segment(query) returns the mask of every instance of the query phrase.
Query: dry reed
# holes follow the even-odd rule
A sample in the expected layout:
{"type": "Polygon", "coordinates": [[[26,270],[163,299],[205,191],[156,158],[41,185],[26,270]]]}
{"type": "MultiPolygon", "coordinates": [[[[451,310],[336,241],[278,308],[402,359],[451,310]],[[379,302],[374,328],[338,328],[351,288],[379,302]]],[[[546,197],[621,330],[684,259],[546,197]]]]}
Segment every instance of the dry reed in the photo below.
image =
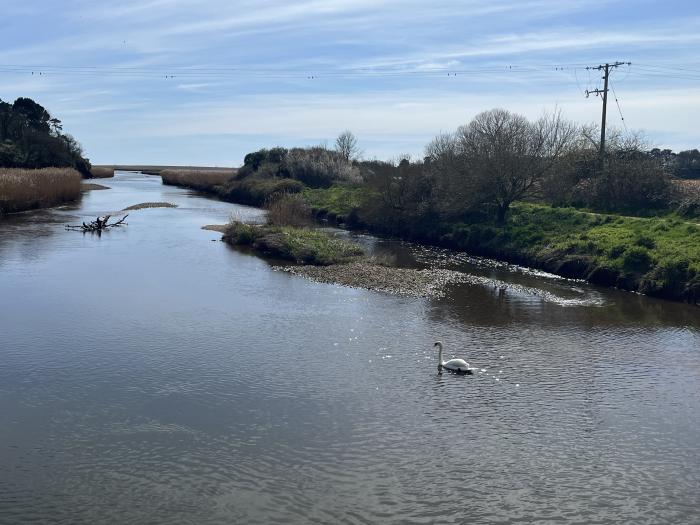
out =
{"type": "Polygon", "coordinates": [[[16,212],[37,208],[48,207],[71,201],[77,200],[81,194],[81,174],[71,168],[46,168],[40,169],[0,168],[0,214],[16,212]]]}
{"type": "Polygon", "coordinates": [[[199,189],[209,189],[214,186],[221,185],[228,181],[234,174],[236,170],[228,169],[213,170],[199,169],[167,169],[160,172],[164,184],[183,186],[199,189]]]}
{"type": "Polygon", "coordinates": [[[91,169],[91,174],[93,178],[109,178],[114,177],[115,172],[114,168],[103,166],[93,166],[91,169]]]}
{"type": "Polygon", "coordinates": [[[297,194],[285,194],[278,197],[269,199],[265,207],[267,211],[267,219],[268,223],[278,226],[289,226],[302,227],[310,225],[312,221],[312,215],[310,209],[301,195],[297,194]]]}

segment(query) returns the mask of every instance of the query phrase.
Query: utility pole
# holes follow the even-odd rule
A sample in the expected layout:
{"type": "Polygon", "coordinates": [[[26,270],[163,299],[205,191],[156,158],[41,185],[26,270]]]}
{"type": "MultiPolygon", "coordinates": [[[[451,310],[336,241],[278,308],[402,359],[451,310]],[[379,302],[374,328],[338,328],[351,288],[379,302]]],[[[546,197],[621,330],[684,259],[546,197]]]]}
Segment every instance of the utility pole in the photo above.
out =
{"type": "Polygon", "coordinates": [[[623,65],[631,65],[631,62],[618,62],[620,61],[610,64],[608,63],[594,67],[587,67],[586,70],[595,70],[604,71],[604,76],[602,77],[604,81],[604,89],[586,90],[586,94],[587,98],[591,94],[595,94],[596,96],[603,95],[603,102],[601,128],[600,153],[599,151],[600,161],[600,169],[602,174],[604,168],[605,150],[606,122],[607,104],[608,85],[610,70],[623,65]]]}

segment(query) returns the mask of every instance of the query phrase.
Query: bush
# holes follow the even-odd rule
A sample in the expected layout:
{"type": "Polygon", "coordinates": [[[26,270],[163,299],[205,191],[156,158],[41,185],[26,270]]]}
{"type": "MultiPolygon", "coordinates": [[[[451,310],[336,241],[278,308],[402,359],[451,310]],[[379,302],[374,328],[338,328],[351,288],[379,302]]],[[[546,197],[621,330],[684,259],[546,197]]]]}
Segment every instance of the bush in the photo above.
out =
{"type": "Polygon", "coordinates": [[[299,194],[284,194],[271,198],[266,205],[268,223],[279,226],[294,226],[299,227],[308,225],[311,221],[311,211],[303,197],[299,194]]]}
{"type": "Polygon", "coordinates": [[[634,246],[627,250],[623,258],[623,266],[626,270],[631,272],[642,273],[648,270],[652,262],[649,252],[643,247],[634,246]]]}
{"type": "Polygon", "coordinates": [[[649,249],[654,249],[656,245],[654,240],[651,238],[647,236],[640,236],[640,237],[636,239],[635,244],[642,247],[649,249]]]}
{"type": "Polygon", "coordinates": [[[280,167],[280,173],[287,177],[298,180],[311,187],[329,187],[335,182],[349,182],[356,183],[361,181],[359,170],[340,153],[321,147],[314,147],[310,148],[295,148],[289,151],[280,167]]]}
{"type": "Polygon", "coordinates": [[[231,221],[228,225],[223,236],[223,240],[231,244],[238,245],[250,245],[261,235],[261,230],[256,225],[235,221],[231,221]]]}

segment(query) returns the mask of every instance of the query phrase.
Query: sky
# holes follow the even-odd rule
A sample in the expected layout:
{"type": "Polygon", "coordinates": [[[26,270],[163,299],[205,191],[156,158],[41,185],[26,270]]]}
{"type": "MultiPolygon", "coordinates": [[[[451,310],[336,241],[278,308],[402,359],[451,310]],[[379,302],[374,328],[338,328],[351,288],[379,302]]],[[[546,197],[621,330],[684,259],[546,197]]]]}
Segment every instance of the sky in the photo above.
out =
{"type": "Polygon", "coordinates": [[[336,136],[347,129],[355,133],[365,158],[393,159],[406,154],[421,158],[425,146],[436,134],[453,131],[482,111],[499,107],[533,118],[555,110],[581,124],[600,122],[602,100],[584,91],[603,87],[599,71],[585,68],[618,61],[631,62],[612,70],[607,125],[644,133],[653,146],[680,150],[700,147],[700,6],[697,1],[513,0],[472,1],[378,0],[123,0],[0,0],[0,99],[8,101],[27,95],[46,107],[82,145],[93,164],[145,164],[238,166],[246,153],[264,147],[333,144],[336,136]]]}

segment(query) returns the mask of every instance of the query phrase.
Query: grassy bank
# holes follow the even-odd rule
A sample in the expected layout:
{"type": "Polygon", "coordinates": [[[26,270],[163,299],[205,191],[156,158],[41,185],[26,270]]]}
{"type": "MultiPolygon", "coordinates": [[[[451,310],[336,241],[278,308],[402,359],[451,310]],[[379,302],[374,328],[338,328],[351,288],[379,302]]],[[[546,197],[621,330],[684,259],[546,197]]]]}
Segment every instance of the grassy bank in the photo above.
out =
{"type": "Polygon", "coordinates": [[[341,218],[354,217],[349,225],[358,224],[370,230],[396,235],[406,238],[543,269],[565,277],[585,279],[591,282],[670,299],[700,303],[700,225],[674,216],[661,218],[643,218],[591,213],[569,208],[554,208],[549,206],[524,203],[514,204],[505,224],[501,225],[489,221],[444,223],[439,222],[395,225],[379,222],[376,217],[366,213],[362,200],[362,190],[337,186],[326,189],[305,190],[303,195],[317,214],[341,218]]]}
{"type": "Polygon", "coordinates": [[[271,199],[284,194],[291,194],[301,192],[304,188],[304,184],[292,179],[276,177],[266,178],[249,177],[237,180],[235,170],[179,169],[165,169],[159,172],[164,184],[173,185],[190,188],[216,196],[225,201],[255,206],[262,206],[271,199]]]}
{"type": "Polygon", "coordinates": [[[81,174],[72,168],[18,169],[0,168],[0,214],[16,212],[32,209],[48,207],[76,200],[81,196],[81,174]]]}
{"type": "Polygon", "coordinates": [[[363,203],[363,197],[366,193],[366,189],[359,187],[344,185],[335,185],[328,188],[305,188],[302,194],[308,204],[314,213],[319,218],[324,218],[341,223],[352,223],[358,219],[357,215],[363,203]]]}
{"type": "Polygon", "coordinates": [[[330,265],[348,262],[363,255],[364,251],[360,246],[334,237],[326,233],[311,229],[298,227],[250,224],[232,221],[225,230],[223,240],[233,245],[240,246],[248,246],[257,252],[272,257],[291,261],[302,264],[321,265],[330,265]]]}
{"type": "Polygon", "coordinates": [[[163,183],[167,185],[173,185],[185,187],[208,193],[218,194],[218,188],[229,180],[235,174],[234,170],[218,170],[196,169],[165,169],[160,172],[163,183]]]}

